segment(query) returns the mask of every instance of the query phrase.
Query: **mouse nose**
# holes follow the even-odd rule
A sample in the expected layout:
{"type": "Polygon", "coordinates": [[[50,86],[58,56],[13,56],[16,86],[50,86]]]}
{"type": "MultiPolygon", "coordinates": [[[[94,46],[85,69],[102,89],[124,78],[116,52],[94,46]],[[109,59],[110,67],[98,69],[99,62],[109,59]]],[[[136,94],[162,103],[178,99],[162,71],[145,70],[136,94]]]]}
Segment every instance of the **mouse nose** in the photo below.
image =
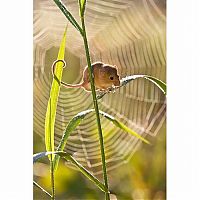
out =
{"type": "Polygon", "coordinates": [[[120,86],[120,80],[116,80],[114,84],[116,86],[120,86]]]}

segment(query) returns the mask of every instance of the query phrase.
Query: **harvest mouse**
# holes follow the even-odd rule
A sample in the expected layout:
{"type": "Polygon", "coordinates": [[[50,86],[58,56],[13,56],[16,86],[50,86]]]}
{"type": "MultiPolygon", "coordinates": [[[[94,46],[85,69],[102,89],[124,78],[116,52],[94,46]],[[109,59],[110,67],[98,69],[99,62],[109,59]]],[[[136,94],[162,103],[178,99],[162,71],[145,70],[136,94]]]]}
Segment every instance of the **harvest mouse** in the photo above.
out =
{"type": "MultiPolygon", "coordinates": [[[[113,65],[105,64],[101,62],[96,62],[91,65],[92,66],[92,70],[94,77],[94,82],[96,90],[106,90],[112,87],[113,86],[120,86],[120,79],[118,74],[118,70],[115,64],[113,67],[113,65]]],[[[91,91],[90,82],[89,77],[88,66],[86,66],[83,72],[82,80],[80,83],[76,84],[69,84],[62,81],[61,82],[62,85],[67,88],[78,88],[82,87],[83,88],[87,91],[91,91]]],[[[58,60],[54,62],[52,66],[52,72],[55,78],[54,69],[55,71],[55,66],[57,62],[63,62],[64,66],[62,67],[65,67],[65,62],[62,60],[58,60]]]]}

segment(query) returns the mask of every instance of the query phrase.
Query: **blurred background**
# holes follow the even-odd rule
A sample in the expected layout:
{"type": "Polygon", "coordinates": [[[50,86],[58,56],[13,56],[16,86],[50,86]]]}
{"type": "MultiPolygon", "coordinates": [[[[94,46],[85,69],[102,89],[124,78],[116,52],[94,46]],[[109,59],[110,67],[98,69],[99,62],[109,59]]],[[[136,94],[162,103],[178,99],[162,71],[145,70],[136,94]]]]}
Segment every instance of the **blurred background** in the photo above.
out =
{"type": "MultiPolygon", "coordinates": [[[[105,119],[101,118],[104,137],[106,157],[109,179],[109,186],[113,194],[112,199],[146,199],[161,200],[166,199],[166,124],[165,120],[166,104],[165,97],[157,87],[148,81],[140,79],[131,82],[114,93],[106,94],[99,102],[100,109],[110,114],[150,141],[152,145],[144,144],[136,138],[122,131],[105,119]]],[[[160,0],[88,0],[86,11],[86,25],[92,62],[100,61],[118,66],[120,77],[136,74],[146,74],[154,76],[166,82],[166,0],[160,0]]],[[[33,28],[34,62],[33,72],[34,90],[34,118],[34,140],[33,149],[34,153],[45,151],[44,138],[44,121],[52,78],[51,73],[51,65],[57,57],[58,50],[64,30],[67,24],[67,20],[52,0],[34,0],[33,28]]],[[[99,143],[95,116],[91,114],[85,118],[81,124],[70,136],[65,150],[73,155],[80,163],[101,180],[102,176],[99,143]]],[[[69,164],[62,161],[56,174],[56,199],[104,199],[103,193],[69,164]]],[[[82,89],[69,89],[61,88],[58,104],[55,129],[56,138],[55,145],[57,146],[62,136],[63,131],[71,118],[79,112],[93,107],[91,95],[82,89]]],[[[69,23],[67,32],[66,57],[67,66],[64,70],[63,81],[70,83],[78,83],[82,77],[82,72],[86,64],[83,42],[78,32],[69,23]]],[[[33,173],[34,179],[50,192],[50,186],[48,160],[44,159],[34,165],[33,173]]],[[[79,16],[77,0],[62,0],[79,23],[79,16]]],[[[34,199],[49,199],[46,195],[34,187],[34,199]]]]}

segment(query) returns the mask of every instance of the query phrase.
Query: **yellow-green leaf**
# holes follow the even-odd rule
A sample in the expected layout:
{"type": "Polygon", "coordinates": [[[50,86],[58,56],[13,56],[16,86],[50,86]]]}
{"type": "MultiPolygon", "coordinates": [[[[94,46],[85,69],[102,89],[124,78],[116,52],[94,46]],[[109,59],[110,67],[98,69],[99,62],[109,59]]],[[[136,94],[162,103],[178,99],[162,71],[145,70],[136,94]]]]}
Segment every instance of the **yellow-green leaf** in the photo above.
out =
{"type": "Polygon", "coordinates": [[[99,113],[112,122],[114,125],[123,130],[126,132],[130,133],[131,134],[144,142],[148,144],[150,144],[150,142],[134,131],[129,128],[124,124],[116,119],[112,116],[102,111],[99,111],[99,113]]]}
{"type": "MultiPolygon", "coordinates": [[[[81,122],[85,117],[87,115],[92,112],[96,112],[95,111],[94,109],[89,109],[79,113],[70,120],[64,132],[61,140],[58,146],[56,151],[63,151],[67,142],[67,140],[72,131],[74,131],[76,128],[81,122]]],[[[139,139],[144,142],[148,144],[150,144],[150,142],[134,131],[129,128],[124,124],[112,116],[102,111],[99,111],[99,115],[100,114],[104,117],[109,120],[117,127],[130,134],[131,134],[139,139]]],[[[59,161],[59,157],[60,156],[56,155],[53,161],[54,166],[54,170],[57,170],[58,165],[59,161]]],[[[37,159],[37,154],[36,157],[37,159]]]]}
{"type": "Polygon", "coordinates": [[[80,14],[82,17],[84,14],[86,2],[86,0],[79,0],[80,14]]]}
{"type": "MultiPolygon", "coordinates": [[[[51,88],[50,95],[47,108],[45,122],[45,140],[46,150],[49,151],[54,151],[54,128],[56,113],[57,104],[60,87],[59,82],[55,79],[54,78],[52,84],[51,88]]],[[[59,52],[57,58],[57,60],[64,60],[65,50],[66,38],[66,34],[67,30],[66,28],[60,45],[59,52]]],[[[63,63],[61,62],[57,62],[56,64],[55,71],[55,75],[60,82],[61,80],[63,69],[63,63]]]]}
{"type": "MultiPolygon", "coordinates": [[[[75,165],[80,172],[84,175],[98,187],[103,191],[107,193],[110,193],[103,183],[102,183],[93,175],[86,169],[77,161],[68,153],[61,151],[57,151],[55,152],[41,152],[33,155],[33,163],[37,162],[40,159],[46,156],[53,155],[59,156],[67,161],[69,161],[75,165]]],[[[41,189],[46,193],[43,188],[39,188],[41,189]]]]}

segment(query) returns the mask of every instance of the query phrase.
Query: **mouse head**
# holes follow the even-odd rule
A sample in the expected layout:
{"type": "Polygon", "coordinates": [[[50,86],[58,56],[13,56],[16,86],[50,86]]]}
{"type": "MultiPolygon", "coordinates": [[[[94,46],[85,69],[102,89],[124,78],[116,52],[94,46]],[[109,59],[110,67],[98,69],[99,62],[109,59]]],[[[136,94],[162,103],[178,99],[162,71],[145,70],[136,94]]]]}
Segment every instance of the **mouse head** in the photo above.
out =
{"type": "Polygon", "coordinates": [[[116,65],[112,66],[113,65],[104,64],[103,68],[103,72],[102,77],[103,78],[105,83],[107,83],[110,88],[113,84],[115,86],[120,86],[120,78],[118,74],[117,66],[116,65]]]}

